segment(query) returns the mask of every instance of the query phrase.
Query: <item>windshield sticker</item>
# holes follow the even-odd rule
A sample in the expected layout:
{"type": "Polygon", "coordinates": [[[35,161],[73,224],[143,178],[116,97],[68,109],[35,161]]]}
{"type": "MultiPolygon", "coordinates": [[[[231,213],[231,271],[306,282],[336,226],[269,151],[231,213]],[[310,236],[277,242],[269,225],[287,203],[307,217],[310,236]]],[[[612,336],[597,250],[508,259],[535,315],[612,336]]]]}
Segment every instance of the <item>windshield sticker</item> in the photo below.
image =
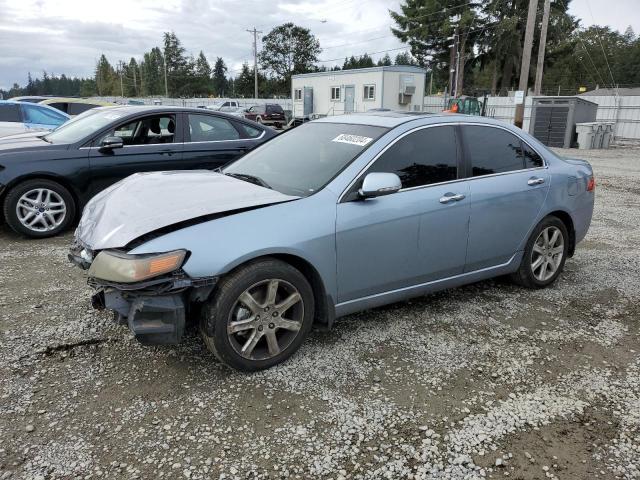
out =
{"type": "Polygon", "coordinates": [[[334,142],[345,143],[360,146],[365,146],[372,141],[372,138],[363,136],[348,134],[341,134],[332,140],[334,142]]]}

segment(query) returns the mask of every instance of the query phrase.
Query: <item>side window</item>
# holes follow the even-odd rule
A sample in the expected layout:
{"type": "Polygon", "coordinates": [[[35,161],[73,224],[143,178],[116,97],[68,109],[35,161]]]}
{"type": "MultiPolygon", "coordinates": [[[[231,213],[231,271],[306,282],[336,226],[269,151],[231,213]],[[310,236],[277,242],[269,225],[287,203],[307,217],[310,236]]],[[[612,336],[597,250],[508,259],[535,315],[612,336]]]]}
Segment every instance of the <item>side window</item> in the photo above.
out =
{"type": "Polygon", "coordinates": [[[70,115],[77,115],[93,108],[97,107],[98,105],[93,104],[79,103],[69,103],[68,106],[68,112],[66,112],[70,115]]]}
{"type": "Polygon", "coordinates": [[[47,105],[51,107],[57,109],[66,113],[68,112],[68,105],[67,103],[63,103],[58,102],[54,103],[51,103],[47,105]]]}
{"type": "Polygon", "coordinates": [[[467,150],[471,159],[472,177],[519,170],[524,169],[524,163],[520,139],[508,132],[499,128],[479,126],[461,126],[467,150]]]}
{"type": "Polygon", "coordinates": [[[243,130],[246,135],[250,138],[255,138],[259,137],[262,133],[263,131],[257,128],[255,128],[251,126],[240,123],[236,123],[237,127],[238,125],[241,130],[243,130]]]}
{"type": "Polygon", "coordinates": [[[0,104],[0,122],[22,122],[19,110],[18,105],[14,104],[0,104]]]}
{"type": "Polygon", "coordinates": [[[145,145],[169,143],[174,143],[175,127],[175,119],[173,115],[156,115],[158,116],[147,117],[119,125],[105,136],[116,136],[122,138],[124,145],[145,145]]]}
{"type": "Polygon", "coordinates": [[[340,87],[331,87],[331,100],[334,101],[339,101],[340,99],[340,87]]]}
{"type": "Polygon", "coordinates": [[[296,88],[298,89],[294,89],[294,100],[302,100],[302,89],[296,88]]]}
{"type": "Polygon", "coordinates": [[[239,132],[235,129],[230,121],[220,117],[205,115],[189,114],[189,125],[191,140],[192,142],[209,141],[214,141],[235,140],[240,138],[239,132]]]}
{"type": "Polygon", "coordinates": [[[534,168],[543,167],[544,163],[542,157],[536,152],[528,145],[524,142],[522,142],[524,156],[525,162],[525,168],[534,168]]]}
{"type": "Polygon", "coordinates": [[[67,118],[55,111],[45,108],[38,107],[31,104],[24,104],[22,107],[24,114],[24,121],[27,123],[56,126],[58,126],[67,121],[67,118]]]}
{"type": "Polygon", "coordinates": [[[401,178],[402,188],[410,188],[448,181],[457,179],[457,170],[458,160],[455,130],[453,126],[423,128],[404,137],[395,143],[380,156],[367,172],[388,172],[395,173],[401,178]]]}

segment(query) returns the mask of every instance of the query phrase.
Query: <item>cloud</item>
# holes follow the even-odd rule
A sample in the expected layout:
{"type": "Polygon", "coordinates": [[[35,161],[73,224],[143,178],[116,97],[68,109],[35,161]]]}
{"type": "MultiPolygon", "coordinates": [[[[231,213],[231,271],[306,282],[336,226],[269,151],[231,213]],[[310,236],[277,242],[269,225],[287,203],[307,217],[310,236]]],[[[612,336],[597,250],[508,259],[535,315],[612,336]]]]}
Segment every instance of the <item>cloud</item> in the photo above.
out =
{"type": "Polygon", "coordinates": [[[0,29],[0,88],[9,88],[14,82],[25,85],[28,71],[37,76],[43,72],[76,76],[92,76],[96,61],[103,52],[113,65],[120,60],[128,61],[132,57],[141,58],[144,52],[161,45],[163,32],[174,30],[189,54],[197,55],[201,49],[212,63],[218,55],[224,59],[232,73],[236,73],[245,61],[253,62],[252,37],[246,30],[255,26],[265,34],[275,26],[290,21],[310,29],[326,49],[320,56],[324,60],[401,47],[401,43],[390,34],[388,8],[397,8],[399,0],[369,0],[365,3],[358,0],[295,0],[268,2],[261,0],[114,0],[107,3],[89,0],[0,0],[0,9],[3,19],[0,29]]]}

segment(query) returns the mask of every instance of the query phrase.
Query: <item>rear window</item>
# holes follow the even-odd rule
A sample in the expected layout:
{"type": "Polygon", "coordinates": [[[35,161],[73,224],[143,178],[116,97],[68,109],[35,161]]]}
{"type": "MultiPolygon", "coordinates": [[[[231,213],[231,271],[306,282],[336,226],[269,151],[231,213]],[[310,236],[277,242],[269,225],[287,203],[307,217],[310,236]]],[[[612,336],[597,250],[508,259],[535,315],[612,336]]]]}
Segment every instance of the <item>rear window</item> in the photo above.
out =
{"type": "Polygon", "coordinates": [[[18,105],[14,104],[0,104],[0,122],[22,122],[22,121],[18,107],[18,105]]]}
{"type": "Polygon", "coordinates": [[[31,104],[23,105],[24,118],[26,123],[54,126],[59,126],[68,120],[64,115],[55,110],[31,104]]]}
{"type": "Polygon", "coordinates": [[[266,110],[267,108],[267,113],[285,113],[280,105],[267,105],[266,110]]]}
{"type": "Polygon", "coordinates": [[[67,113],[70,115],[77,115],[86,111],[97,107],[98,105],[94,104],[82,103],[69,103],[68,105],[68,109],[67,113]]]}

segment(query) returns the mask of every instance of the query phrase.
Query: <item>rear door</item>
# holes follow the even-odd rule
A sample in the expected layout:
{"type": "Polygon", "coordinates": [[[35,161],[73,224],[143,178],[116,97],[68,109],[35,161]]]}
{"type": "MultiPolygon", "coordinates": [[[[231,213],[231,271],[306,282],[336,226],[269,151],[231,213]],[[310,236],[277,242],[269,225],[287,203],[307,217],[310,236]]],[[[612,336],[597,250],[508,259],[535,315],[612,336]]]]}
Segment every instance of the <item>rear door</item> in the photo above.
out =
{"type": "Polygon", "coordinates": [[[522,248],[544,203],[549,187],[549,176],[541,156],[532,148],[511,132],[500,127],[483,125],[463,125],[460,127],[464,142],[467,170],[470,175],[470,215],[469,238],[465,271],[470,272],[507,263],[516,252],[522,248]]]}
{"type": "MultiPolygon", "coordinates": [[[[184,168],[193,169],[215,169],[224,165],[244,154],[256,144],[256,140],[236,123],[224,117],[203,113],[184,113],[184,141],[183,160],[184,168]]],[[[263,131],[259,131],[255,138],[263,131]]]]}
{"type": "Polygon", "coordinates": [[[186,168],[182,162],[182,136],[179,121],[179,115],[171,113],[150,115],[128,120],[115,125],[112,129],[96,138],[92,143],[89,156],[93,189],[94,193],[98,192],[112,184],[132,174],[141,172],[179,170],[186,168]],[[124,145],[122,149],[105,150],[100,147],[101,141],[108,136],[122,137],[124,145]]]}

